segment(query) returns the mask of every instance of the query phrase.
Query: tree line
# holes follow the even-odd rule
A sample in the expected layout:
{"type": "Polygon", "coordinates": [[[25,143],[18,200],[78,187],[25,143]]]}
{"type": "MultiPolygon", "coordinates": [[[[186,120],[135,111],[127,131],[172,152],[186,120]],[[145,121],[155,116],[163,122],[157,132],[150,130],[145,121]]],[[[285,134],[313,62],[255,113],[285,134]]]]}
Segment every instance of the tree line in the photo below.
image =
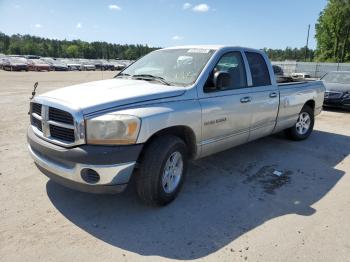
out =
{"type": "Polygon", "coordinates": [[[269,49],[265,48],[264,50],[267,54],[271,61],[283,61],[287,60],[300,61],[305,61],[310,62],[308,61],[313,61],[316,59],[315,55],[315,51],[311,49],[307,49],[306,47],[300,48],[292,48],[288,47],[284,49],[269,49]]]}
{"type": "MultiPolygon", "coordinates": [[[[47,57],[57,57],[99,59],[101,58],[110,59],[127,59],[134,60],[158,48],[156,48],[145,45],[127,45],[113,44],[105,42],[91,42],[91,43],[79,40],[71,40],[73,41],[50,39],[27,35],[21,35],[17,34],[10,36],[0,32],[0,53],[22,55],[37,55],[47,57]]],[[[285,49],[265,49],[270,58],[275,61],[292,60],[303,61],[305,57],[305,48],[295,48],[293,49],[288,47],[285,49]]],[[[314,50],[308,50],[307,57],[308,60],[314,60],[314,50]]]]}
{"type": "Polygon", "coordinates": [[[51,39],[27,35],[23,35],[17,34],[10,36],[0,32],[0,53],[6,54],[25,55],[37,55],[47,57],[77,58],[100,59],[102,58],[107,59],[123,59],[134,60],[156,49],[149,47],[146,45],[127,45],[113,44],[105,42],[91,42],[91,43],[79,40],[71,40],[73,41],[51,39]]]}
{"type": "Polygon", "coordinates": [[[316,53],[317,57],[320,61],[339,62],[350,62],[350,0],[329,0],[324,10],[321,12],[315,28],[316,29],[317,49],[316,53]]]}

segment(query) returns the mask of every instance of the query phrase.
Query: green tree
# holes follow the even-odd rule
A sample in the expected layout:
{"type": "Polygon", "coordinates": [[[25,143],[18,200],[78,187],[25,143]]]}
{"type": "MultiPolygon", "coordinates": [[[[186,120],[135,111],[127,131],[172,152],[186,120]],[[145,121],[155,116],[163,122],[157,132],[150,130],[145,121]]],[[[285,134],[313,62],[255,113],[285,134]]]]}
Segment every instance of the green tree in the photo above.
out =
{"type": "Polygon", "coordinates": [[[71,58],[75,58],[79,57],[79,47],[77,45],[71,44],[73,45],[69,45],[66,50],[67,56],[71,58]]]}
{"type": "Polygon", "coordinates": [[[328,0],[327,6],[325,8],[320,14],[316,27],[317,51],[317,59],[321,61],[326,61],[339,62],[350,61],[350,43],[349,39],[350,35],[350,0],[328,0]]]}

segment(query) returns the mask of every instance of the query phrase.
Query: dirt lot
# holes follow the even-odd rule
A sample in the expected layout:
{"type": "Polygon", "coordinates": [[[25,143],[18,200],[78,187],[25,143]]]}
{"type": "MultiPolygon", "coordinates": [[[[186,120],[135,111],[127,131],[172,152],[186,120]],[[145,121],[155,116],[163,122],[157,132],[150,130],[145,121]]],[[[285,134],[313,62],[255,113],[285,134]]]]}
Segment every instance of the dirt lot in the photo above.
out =
{"type": "Polygon", "coordinates": [[[189,175],[182,192],[174,203],[164,208],[152,208],[141,205],[132,187],[124,194],[112,196],[90,195],[69,190],[51,182],[36,169],[26,149],[26,129],[28,125],[28,103],[33,83],[39,81],[38,93],[40,93],[70,84],[112,77],[115,72],[75,72],[21,73],[0,71],[0,105],[1,109],[0,134],[0,261],[154,261],[172,259],[182,260],[235,261],[350,261],[350,113],[325,111],[317,119],[314,133],[308,140],[301,142],[290,142],[281,135],[271,136],[192,163],[189,169],[189,175]],[[274,169],[284,172],[280,178],[271,174],[274,169]]]}

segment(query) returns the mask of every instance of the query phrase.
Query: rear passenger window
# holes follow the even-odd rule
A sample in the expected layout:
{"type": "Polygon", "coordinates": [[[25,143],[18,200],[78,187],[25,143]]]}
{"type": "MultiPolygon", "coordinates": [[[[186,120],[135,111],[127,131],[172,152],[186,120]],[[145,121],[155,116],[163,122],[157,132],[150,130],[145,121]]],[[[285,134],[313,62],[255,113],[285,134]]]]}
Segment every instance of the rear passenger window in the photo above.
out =
{"type": "Polygon", "coordinates": [[[269,73],[268,68],[264,59],[262,55],[258,53],[250,52],[246,52],[246,54],[251,73],[252,77],[253,86],[264,86],[271,85],[271,82],[269,73]]]}

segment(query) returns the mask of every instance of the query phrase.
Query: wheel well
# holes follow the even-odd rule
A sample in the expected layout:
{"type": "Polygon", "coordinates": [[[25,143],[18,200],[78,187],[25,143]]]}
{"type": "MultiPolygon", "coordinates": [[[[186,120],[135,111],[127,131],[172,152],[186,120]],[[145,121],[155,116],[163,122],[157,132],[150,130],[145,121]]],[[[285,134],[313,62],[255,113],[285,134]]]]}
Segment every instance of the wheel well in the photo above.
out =
{"type": "Polygon", "coordinates": [[[189,153],[189,157],[192,159],[196,154],[197,150],[196,143],[196,139],[195,135],[193,131],[190,127],[186,126],[173,126],[161,130],[157,132],[150,137],[145,144],[143,151],[152,141],[158,137],[166,135],[172,135],[177,136],[183,140],[187,146],[189,153]]]}
{"type": "Polygon", "coordinates": [[[313,100],[309,100],[304,104],[307,105],[313,109],[314,111],[315,107],[315,101],[313,100]]]}

